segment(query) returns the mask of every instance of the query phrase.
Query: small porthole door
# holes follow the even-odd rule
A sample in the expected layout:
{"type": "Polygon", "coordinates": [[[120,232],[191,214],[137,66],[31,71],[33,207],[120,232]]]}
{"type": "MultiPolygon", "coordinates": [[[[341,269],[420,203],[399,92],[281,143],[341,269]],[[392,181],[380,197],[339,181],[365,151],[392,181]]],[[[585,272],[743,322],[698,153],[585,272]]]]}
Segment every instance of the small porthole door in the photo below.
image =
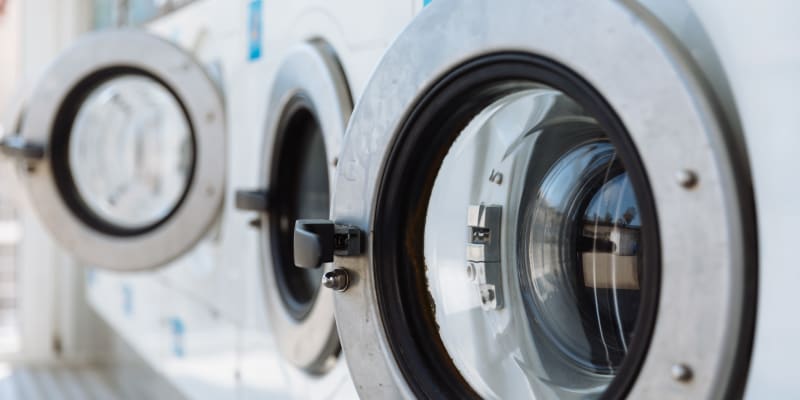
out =
{"type": "Polygon", "coordinates": [[[19,160],[20,171],[31,202],[42,222],[61,245],[80,260],[94,266],[122,271],[155,268],[183,254],[202,238],[218,214],[224,193],[225,157],[225,125],[223,99],[217,87],[200,64],[187,53],[173,44],[142,31],[122,30],[93,33],[80,39],[51,65],[32,91],[21,125],[3,136],[2,152],[19,160]]]}

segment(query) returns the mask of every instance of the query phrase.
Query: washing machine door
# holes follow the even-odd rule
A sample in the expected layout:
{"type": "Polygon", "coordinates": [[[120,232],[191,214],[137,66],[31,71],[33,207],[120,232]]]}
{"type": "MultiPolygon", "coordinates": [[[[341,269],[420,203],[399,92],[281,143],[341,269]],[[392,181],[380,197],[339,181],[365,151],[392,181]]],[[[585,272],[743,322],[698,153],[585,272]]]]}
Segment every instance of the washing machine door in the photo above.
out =
{"type": "Polygon", "coordinates": [[[299,221],[296,228],[296,258],[311,265],[334,256],[335,269],[325,275],[325,285],[335,289],[336,315],[341,341],[356,386],[363,398],[619,398],[724,398],[742,388],[752,326],[753,244],[747,237],[753,226],[746,177],[728,149],[728,132],[712,95],[680,46],[652,16],[631,2],[518,0],[461,2],[442,0],[430,4],[385,52],[350,120],[337,173],[331,222],[299,221]]]}
{"type": "Polygon", "coordinates": [[[282,60],[271,91],[262,157],[260,189],[237,191],[237,208],[260,213],[254,223],[259,230],[266,298],[271,326],[274,330],[282,355],[294,366],[312,375],[323,375],[335,366],[341,349],[336,331],[333,306],[333,292],[321,290],[321,278],[326,267],[319,263],[312,268],[295,268],[293,236],[295,221],[299,219],[327,219],[330,215],[331,194],[340,147],[352,106],[348,84],[334,51],[327,43],[317,40],[295,46],[282,60]]]}
{"type": "Polygon", "coordinates": [[[203,68],[188,54],[173,44],[140,31],[127,30],[96,33],[85,36],[58,58],[46,71],[28,98],[24,117],[18,130],[6,134],[2,141],[2,152],[19,160],[21,174],[33,207],[54,237],[77,258],[91,265],[118,270],[136,270],[157,267],[184,253],[201,238],[217,216],[222,201],[225,167],[224,109],[220,92],[203,68]]]}

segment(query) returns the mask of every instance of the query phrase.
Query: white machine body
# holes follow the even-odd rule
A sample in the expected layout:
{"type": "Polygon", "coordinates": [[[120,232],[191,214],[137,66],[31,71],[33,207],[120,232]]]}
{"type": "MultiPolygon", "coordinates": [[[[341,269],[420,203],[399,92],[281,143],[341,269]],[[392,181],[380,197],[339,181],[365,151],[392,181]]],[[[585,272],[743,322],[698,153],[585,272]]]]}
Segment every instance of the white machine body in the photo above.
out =
{"type": "MultiPolygon", "coordinates": [[[[284,61],[306,43],[324,43],[333,51],[343,73],[355,111],[331,160],[340,167],[331,175],[332,219],[358,225],[368,236],[374,234],[377,176],[383,173],[398,122],[405,98],[415,100],[445,65],[454,64],[475,48],[457,46],[459,39],[435,22],[471,16],[469,7],[504,8],[504,2],[481,0],[349,0],[335,1],[199,0],[144,25],[144,31],[171,42],[198,61],[221,95],[224,131],[221,159],[224,178],[209,202],[220,201],[219,209],[205,209],[208,228],[181,242],[188,250],[160,266],[137,262],[161,255],[159,250],[126,260],[134,267],[111,270],[88,264],[85,283],[91,306],[153,369],[189,399],[348,399],[358,397],[413,397],[413,390],[379,320],[383,315],[377,304],[371,254],[335,258],[335,264],[359,273],[347,292],[333,294],[343,352],[323,374],[308,373],[287,360],[275,322],[264,269],[271,268],[270,251],[252,226],[254,214],[235,209],[237,189],[260,186],[269,148],[271,113],[278,105],[270,101],[284,61]],[[396,49],[433,46],[443,37],[457,45],[436,54],[453,60],[401,59],[396,49]],[[397,93],[379,91],[399,82],[397,93]]],[[[745,380],[745,399],[781,398],[800,390],[792,362],[800,357],[800,323],[794,317],[790,296],[800,279],[794,253],[794,235],[800,219],[795,200],[800,194],[796,171],[800,170],[800,114],[795,109],[800,102],[799,2],[788,0],[756,2],[705,0],[628,0],[618,6],[643,19],[619,31],[634,32],[640,22],[669,41],[631,46],[649,51],[664,46],[664,53],[677,54],[673,78],[700,94],[675,112],[688,127],[702,127],[712,133],[697,142],[710,148],[688,149],[700,155],[715,186],[704,200],[719,199],[719,213],[696,213],[694,233],[715,230],[720,238],[702,260],[711,260],[719,253],[720,266],[756,270],[755,292],[743,291],[752,284],[727,277],[699,277],[719,286],[719,297],[702,297],[710,303],[697,305],[719,310],[708,331],[698,332],[695,326],[672,327],[680,351],[701,346],[704,341],[683,336],[724,335],[726,327],[736,327],[731,336],[745,332],[742,340],[711,343],[731,353],[696,358],[703,369],[688,389],[666,366],[682,360],[645,360],[639,382],[633,386],[634,393],[653,396],[657,387],[666,398],[699,394],[722,397],[726,389],[715,388],[716,380],[745,380]],[[752,208],[754,224],[722,218],[738,206],[752,208]],[[695,122],[691,110],[718,112],[725,130],[701,116],[695,122]],[[736,258],[735,243],[749,243],[755,262],[736,258]],[[736,360],[747,365],[742,376],[725,368],[736,360]],[[744,199],[730,199],[737,190],[746,190],[744,199]],[[753,324],[739,310],[752,312],[753,324]],[[720,226],[703,226],[702,222],[717,222],[720,226]]],[[[476,28],[475,42],[499,47],[492,40],[516,29],[496,26],[492,29],[476,28]]],[[[603,55],[633,69],[641,60],[624,51],[626,43],[615,44],[620,53],[603,55]]],[[[673,295],[662,297],[658,312],[687,310],[686,300],[673,295]]],[[[570,57],[591,75],[586,56],[564,47],[552,50],[556,57],[570,57]]],[[[631,110],[638,99],[626,99],[609,84],[614,105],[631,110]]],[[[124,241],[86,234],[90,238],[125,249],[124,241]]],[[[653,149],[641,152],[645,165],[671,165],[668,160],[645,159],[653,149]]],[[[657,195],[674,195],[677,189],[653,182],[657,195]]],[[[452,173],[479,186],[485,176],[452,173]]],[[[672,243],[681,243],[683,236],[665,228],[672,243]]],[[[651,346],[669,344],[662,330],[651,346]]],[[[585,2],[575,0],[573,14],[583,14],[585,2]]],[[[620,16],[615,7],[598,7],[607,15],[620,16]]],[[[687,282],[689,278],[668,275],[666,282],[687,282]]],[[[33,179],[29,189],[42,194],[42,185],[33,179]]],[[[665,65],[660,59],[647,66],[657,70],[665,65]]],[[[561,9],[543,0],[542,10],[561,9]]],[[[665,358],[669,351],[653,351],[648,354],[665,358]]],[[[672,286],[661,293],[680,293],[672,286]]],[[[462,26],[458,32],[475,33],[462,26]]],[[[670,176],[660,171],[654,177],[670,176]]]]}

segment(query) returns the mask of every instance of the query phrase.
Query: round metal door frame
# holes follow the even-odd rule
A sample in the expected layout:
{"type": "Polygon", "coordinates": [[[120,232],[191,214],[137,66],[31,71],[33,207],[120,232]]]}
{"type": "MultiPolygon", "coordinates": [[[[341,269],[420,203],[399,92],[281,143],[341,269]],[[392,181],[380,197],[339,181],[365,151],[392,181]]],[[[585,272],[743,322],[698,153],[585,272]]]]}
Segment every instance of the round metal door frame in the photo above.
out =
{"type": "MultiPolygon", "coordinates": [[[[329,187],[333,188],[335,169],[341,144],[352,107],[349,88],[343,71],[332,49],[321,41],[316,40],[296,46],[284,59],[277,72],[269,102],[270,106],[263,152],[260,183],[274,196],[280,195],[280,188],[270,187],[274,152],[279,150],[279,128],[283,115],[299,96],[310,106],[321,127],[329,170],[329,187]]],[[[336,328],[332,291],[321,288],[314,299],[310,311],[300,320],[294,318],[284,304],[278,288],[265,290],[271,325],[275,332],[282,355],[294,365],[313,374],[326,373],[334,364],[330,361],[340,353],[340,346],[336,328]]],[[[272,263],[273,242],[270,237],[269,212],[262,215],[260,242],[264,278],[268,288],[279,284],[272,263]]]]}
{"type": "Polygon", "coordinates": [[[603,95],[627,129],[643,163],[655,199],[660,238],[662,270],[658,312],[650,343],[638,377],[628,392],[631,398],[722,398],[730,384],[741,376],[733,377],[737,352],[750,352],[748,347],[738,348],[750,299],[744,299],[745,278],[752,269],[752,243],[746,243],[743,231],[751,228],[739,195],[735,168],[726,143],[724,123],[710,91],[682,48],[656,19],[639,7],[612,1],[545,1],[513,0],[500,7],[487,0],[458,5],[444,0],[427,7],[386,52],[353,113],[342,154],[335,190],[332,217],[337,223],[355,225],[368,234],[366,254],[355,257],[336,257],[335,264],[350,271],[351,284],[348,290],[335,296],[337,321],[343,327],[341,341],[354,381],[362,398],[415,397],[394,357],[377,300],[374,268],[382,261],[373,259],[375,208],[385,164],[405,119],[428,88],[465,62],[489,54],[509,52],[533,54],[553,60],[578,74],[603,95]]]}
{"type": "Polygon", "coordinates": [[[140,270],[158,267],[180,256],[200,240],[217,217],[224,196],[225,162],[225,116],[222,95],[203,67],[182,49],[167,41],[141,31],[121,30],[88,34],[66,51],[50,66],[34,90],[25,116],[21,134],[26,140],[46,145],[46,156],[26,171],[24,177],[33,205],[45,225],[62,246],[84,263],[113,270],[140,270]],[[113,78],[117,72],[142,74],[154,78],[169,89],[183,107],[192,130],[195,149],[193,175],[182,201],[166,220],[146,232],[123,236],[104,232],[89,225],[66,203],[63,192],[58,188],[52,160],[53,152],[59,150],[52,147],[54,132],[63,132],[59,118],[64,111],[66,98],[80,95],[94,87],[94,80],[113,78]]]}

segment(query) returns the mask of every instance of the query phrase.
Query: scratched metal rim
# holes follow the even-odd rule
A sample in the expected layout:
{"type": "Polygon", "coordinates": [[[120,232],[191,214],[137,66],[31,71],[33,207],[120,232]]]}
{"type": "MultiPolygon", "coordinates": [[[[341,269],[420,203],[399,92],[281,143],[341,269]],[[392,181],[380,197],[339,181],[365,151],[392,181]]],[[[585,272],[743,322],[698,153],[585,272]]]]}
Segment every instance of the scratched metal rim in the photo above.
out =
{"type": "MultiPolygon", "coordinates": [[[[275,162],[281,158],[276,153],[282,151],[285,135],[294,134],[289,131],[283,132],[286,114],[296,111],[298,99],[302,99],[302,106],[312,113],[320,128],[326,153],[329,187],[332,189],[341,142],[352,107],[347,81],[332,48],[324,42],[318,40],[299,44],[286,55],[278,69],[270,97],[270,111],[267,117],[260,181],[269,192],[279,196],[283,189],[274,185],[279,181],[274,175],[280,167],[275,162]]],[[[299,313],[287,307],[285,295],[286,289],[279,286],[286,283],[275,269],[282,268],[276,262],[286,263],[286,254],[280,254],[281,248],[276,244],[280,238],[274,238],[275,230],[266,228],[280,222],[269,220],[280,216],[264,213],[262,217],[259,245],[261,250],[263,268],[261,268],[266,287],[265,293],[271,325],[275,332],[281,353],[294,366],[312,375],[325,374],[335,366],[341,350],[334,315],[332,290],[319,289],[306,309],[299,313]]]]}
{"type": "Polygon", "coordinates": [[[47,156],[22,174],[35,210],[52,235],[78,259],[88,264],[104,268],[123,271],[157,268],[185,253],[201,240],[216,219],[224,196],[225,166],[225,116],[222,96],[217,86],[198,62],[172,43],[141,31],[117,30],[89,34],[80,39],[51,65],[33,90],[20,134],[27,140],[45,145],[47,156]],[[193,173],[183,199],[169,217],[151,229],[126,235],[99,229],[83,218],[77,210],[69,204],[61,187],[53,157],[65,150],[58,147],[65,128],[64,124],[70,124],[68,99],[78,99],[98,80],[129,73],[143,74],[154,78],[167,88],[183,108],[192,129],[195,149],[193,173]]]}
{"type": "Polygon", "coordinates": [[[501,8],[486,0],[464,5],[444,0],[432,4],[400,35],[381,60],[351,118],[334,193],[333,217],[337,223],[356,225],[369,234],[366,254],[356,257],[338,257],[335,262],[352,273],[349,291],[335,295],[338,323],[349,328],[340,337],[356,386],[363,397],[414,397],[414,393],[392,353],[378,299],[375,269],[382,263],[374,254],[376,203],[383,169],[402,125],[425,91],[467,60],[498,52],[513,52],[546,57],[576,72],[599,92],[619,116],[640,156],[654,195],[661,242],[662,283],[659,298],[659,308],[648,354],[630,391],[630,397],[714,398],[724,396],[732,379],[745,306],[742,297],[751,244],[743,242],[743,220],[737,185],[722,129],[726,123],[716,111],[715,101],[680,45],[654,17],[638,7],[611,1],[577,1],[555,2],[515,0],[501,8]],[[688,366],[692,379],[672,374],[674,365],[688,366]],[[704,335],[685,335],[687,327],[704,335]],[[693,180],[675,179],[688,172],[693,180]]]}

